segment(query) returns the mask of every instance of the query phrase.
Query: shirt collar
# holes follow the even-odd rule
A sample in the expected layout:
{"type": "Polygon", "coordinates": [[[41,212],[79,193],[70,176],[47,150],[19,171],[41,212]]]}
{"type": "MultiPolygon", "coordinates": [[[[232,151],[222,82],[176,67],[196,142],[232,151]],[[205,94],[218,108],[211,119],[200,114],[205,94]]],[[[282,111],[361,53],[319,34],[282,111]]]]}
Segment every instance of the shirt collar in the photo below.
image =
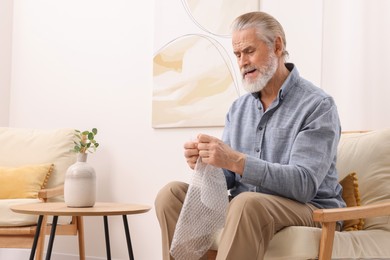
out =
{"type": "MultiPolygon", "coordinates": [[[[291,87],[299,77],[299,73],[296,67],[293,63],[285,63],[286,68],[287,68],[290,72],[288,76],[282,85],[282,86],[279,91],[278,95],[278,99],[281,100],[283,100],[286,95],[291,88],[291,87]]],[[[259,92],[255,92],[257,93],[252,93],[253,97],[257,99],[259,99],[259,92]]]]}
{"type": "Polygon", "coordinates": [[[285,65],[286,67],[290,72],[288,76],[282,85],[282,87],[280,88],[278,96],[279,100],[283,100],[288,93],[289,91],[298,79],[299,77],[299,73],[296,67],[293,63],[286,63],[285,65]]]}

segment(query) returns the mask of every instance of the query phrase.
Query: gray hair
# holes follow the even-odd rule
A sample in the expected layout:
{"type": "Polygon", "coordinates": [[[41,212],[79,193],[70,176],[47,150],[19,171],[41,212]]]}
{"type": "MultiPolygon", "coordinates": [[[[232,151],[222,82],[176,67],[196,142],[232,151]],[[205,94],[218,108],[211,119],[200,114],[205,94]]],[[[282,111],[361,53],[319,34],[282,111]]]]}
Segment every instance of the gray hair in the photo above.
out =
{"type": "Polygon", "coordinates": [[[258,38],[266,43],[270,48],[274,46],[274,42],[276,37],[280,36],[282,40],[283,44],[283,51],[282,55],[285,60],[287,59],[288,55],[286,48],[286,39],[285,34],[283,28],[279,22],[275,18],[268,14],[264,12],[251,12],[242,15],[236,18],[233,22],[231,27],[233,31],[237,31],[246,29],[251,28],[255,28],[258,38]]]}

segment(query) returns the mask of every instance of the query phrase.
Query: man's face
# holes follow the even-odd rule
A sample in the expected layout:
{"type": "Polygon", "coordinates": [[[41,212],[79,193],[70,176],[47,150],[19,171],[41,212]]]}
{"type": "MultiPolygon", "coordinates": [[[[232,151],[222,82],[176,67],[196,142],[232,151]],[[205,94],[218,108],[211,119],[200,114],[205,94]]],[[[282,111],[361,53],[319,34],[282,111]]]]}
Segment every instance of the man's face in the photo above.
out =
{"type": "Polygon", "coordinates": [[[236,55],[238,64],[243,78],[243,83],[245,90],[252,93],[261,91],[273,76],[277,68],[278,59],[273,51],[268,47],[266,43],[258,38],[254,28],[250,28],[244,30],[232,32],[232,41],[234,53],[236,55]]]}

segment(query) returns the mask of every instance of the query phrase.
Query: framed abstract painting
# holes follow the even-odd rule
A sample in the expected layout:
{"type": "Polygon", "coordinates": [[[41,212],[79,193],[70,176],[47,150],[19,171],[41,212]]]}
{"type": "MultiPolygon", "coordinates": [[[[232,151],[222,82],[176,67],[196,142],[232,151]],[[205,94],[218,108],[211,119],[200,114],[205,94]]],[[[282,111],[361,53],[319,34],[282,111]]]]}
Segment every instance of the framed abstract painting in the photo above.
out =
{"type": "Polygon", "coordinates": [[[259,1],[242,0],[238,1],[216,0],[166,0],[162,1],[155,1],[155,23],[153,69],[152,118],[152,127],[157,128],[192,127],[204,127],[223,126],[226,114],[232,102],[240,96],[241,88],[241,78],[231,46],[230,29],[231,22],[242,13],[259,10],[259,1]]]}

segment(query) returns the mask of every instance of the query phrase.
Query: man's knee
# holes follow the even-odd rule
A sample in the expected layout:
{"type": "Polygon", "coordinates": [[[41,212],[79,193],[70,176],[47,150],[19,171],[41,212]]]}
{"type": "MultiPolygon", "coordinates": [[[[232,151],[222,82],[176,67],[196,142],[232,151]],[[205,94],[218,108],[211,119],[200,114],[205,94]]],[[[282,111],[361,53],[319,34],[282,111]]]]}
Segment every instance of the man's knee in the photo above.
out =
{"type": "Polygon", "coordinates": [[[243,192],[234,198],[230,203],[229,208],[229,212],[236,212],[234,213],[240,212],[240,214],[249,214],[249,215],[253,214],[257,215],[262,214],[267,214],[267,209],[269,206],[270,200],[272,200],[272,195],[262,194],[263,193],[247,192],[243,192]]]}
{"type": "Polygon", "coordinates": [[[181,182],[175,181],[169,183],[162,188],[158,193],[155,200],[155,205],[156,211],[158,211],[166,207],[169,207],[170,204],[175,203],[179,200],[179,201],[184,202],[184,200],[186,193],[188,189],[188,184],[181,182]]]}

